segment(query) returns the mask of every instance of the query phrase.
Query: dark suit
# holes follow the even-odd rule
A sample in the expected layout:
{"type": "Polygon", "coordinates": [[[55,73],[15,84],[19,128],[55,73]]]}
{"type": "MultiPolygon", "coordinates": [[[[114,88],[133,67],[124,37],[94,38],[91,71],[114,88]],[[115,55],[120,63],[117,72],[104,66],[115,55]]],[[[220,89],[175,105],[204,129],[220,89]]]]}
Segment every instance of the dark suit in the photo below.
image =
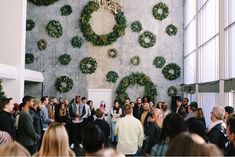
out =
{"type": "Polygon", "coordinates": [[[107,140],[110,135],[110,126],[109,125],[105,120],[101,119],[97,119],[93,122],[98,126],[99,126],[99,127],[103,132],[106,138],[107,140]]]}
{"type": "Polygon", "coordinates": [[[138,119],[140,120],[141,116],[143,112],[143,110],[142,105],[138,106],[136,103],[135,106],[133,108],[133,116],[138,119]]]}
{"type": "Polygon", "coordinates": [[[1,131],[5,131],[9,133],[11,135],[12,139],[15,139],[15,131],[14,122],[15,122],[11,114],[7,112],[3,111],[0,111],[0,129],[1,131]]]}

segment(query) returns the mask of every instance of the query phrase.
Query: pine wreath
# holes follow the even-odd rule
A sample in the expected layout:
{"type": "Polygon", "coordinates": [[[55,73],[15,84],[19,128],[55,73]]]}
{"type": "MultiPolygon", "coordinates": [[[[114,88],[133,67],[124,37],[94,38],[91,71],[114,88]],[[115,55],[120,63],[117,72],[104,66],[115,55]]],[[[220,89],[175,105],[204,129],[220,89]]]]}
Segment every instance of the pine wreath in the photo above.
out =
{"type": "Polygon", "coordinates": [[[31,19],[27,19],[26,22],[26,31],[30,31],[34,29],[33,28],[35,27],[35,22],[31,19]]]}
{"type": "Polygon", "coordinates": [[[137,54],[135,57],[134,55],[131,59],[131,64],[136,66],[139,65],[141,60],[139,56],[137,54]]]}
{"type": "Polygon", "coordinates": [[[106,80],[109,82],[115,83],[118,78],[119,78],[118,74],[114,71],[109,71],[106,75],[106,80]]]}
{"type": "Polygon", "coordinates": [[[43,6],[41,5],[47,6],[52,4],[58,1],[59,0],[27,0],[38,6],[43,6]]]}
{"type": "Polygon", "coordinates": [[[173,36],[177,34],[177,27],[172,24],[171,24],[169,25],[168,25],[166,29],[166,33],[170,36],[173,36]]]}
{"type": "Polygon", "coordinates": [[[174,63],[169,63],[171,64],[168,64],[163,68],[162,72],[165,78],[169,80],[173,80],[177,79],[180,75],[181,73],[181,69],[178,65],[174,63]]]}
{"type": "Polygon", "coordinates": [[[2,82],[3,82],[0,78],[0,100],[2,100],[6,98],[5,92],[3,91],[2,82]]]}
{"type": "Polygon", "coordinates": [[[71,44],[73,47],[74,48],[81,48],[81,47],[83,43],[83,41],[81,37],[77,36],[73,37],[71,40],[71,44]]]}
{"type": "Polygon", "coordinates": [[[60,23],[59,22],[59,21],[52,20],[47,24],[46,29],[46,30],[49,36],[55,38],[59,38],[61,35],[62,37],[63,29],[60,23]]]}
{"type": "Polygon", "coordinates": [[[142,33],[139,37],[139,42],[141,46],[145,48],[149,48],[155,45],[156,41],[156,37],[154,33],[153,35],[153,33],[149,31],[146,31],[142,33]]]}
{"type": "Polygon", "coordinates": [[[80,68],[82,72],[83,73],[87,74],[91,74],[95,72],[97,68],[97,63],[95,59],[90,57],[85,57],[87,58],[82,59],[80,63],[80,68]]]}
{"type": "Polygon", "coordinates": [[[42,40],[37,41],[37,45],[39,50],[41,51],[46,49],[47,47],[47,41],[44,39],[40,39],[42,40]]]}
{"type": "Polygon", "coordinates": [[[108,56],[111,58],[116,58],[117,56],[117,50],[113,48],[111,49],[109,49],[108,52],[108,56]]]}
{"type": "Polygon", "coordinates": [[[64,65],[68,65],[69,64],[71,60],[71,56],[68,54],[61,54],[63,55],[59,56],[58,61],[59,59],[60,64],[64,65]]]}
{"type": "Polygon", "coordinates": [[[165,65],[165,61],[166,62],[164,57],[160,56],[159,56],[155,57],[155,58],[153,62],[153,65],[157,68],[161,68],[165,65]]]}
{"type": "Polygon", "coordinates": [[[173,97],[171,96],[176,96],[177,94],[177,90],[175,86],[170,86],[167,91],[168,96],[173,97]]]}
{"type": "Polygon", "coordinates": [[[74,85],[73,80],[67,76],[61,76],[57,78],[55,82],[55,86],[56,90],[60,92],[61,93],[66,93],[72,89],[74,85]]]}
{"type": "Polygon", "coordinates": [[[121,12],[113,13],[115,17],[116,23],[114,27],[113,26],[113,31],[107,34],[98,35],[93,31],[91,26],[90,24],[91,14],[99,9],[99,4],[93,1],[89,1],[87,5],[83,8],[80,19],[80,26],[81,30],[83,33],[85,38],[92,43],[97,46],[103,46],[110,45],[117,40],[117,39],[125,34],[126,22],[126,20],[123,12],[121,12]]]}
{"type": "Polygon", "coordinates": [[[140,32],[142,29],[142,23],[141,25],[140,21],[134,21],[131,25],[131,30],[134,32],[140,32]]]}
{"type": "Polygon", "coordinates": [[[61,10],[61,15],[63,16],[67,16],[71,14],[72,12],[72,7],[69,5],[63,5],[65,6],[61,7],[60,12],[61,10]]]}
{"type": "Polygon", "coordinates": [[[26,64],[30,64],[34,62],[35,58],[33,54],[31,53],[26,53],[25,56],[25,62],[26,64]]]}
{"type": "Polygon", "coordinates": [[[169,10],[168,6],[164,3],[161,2],[157,4],[153,7],[152,12],[155,19],[161,20],[165,19],[168,15],[169,14],[169,10]]]}

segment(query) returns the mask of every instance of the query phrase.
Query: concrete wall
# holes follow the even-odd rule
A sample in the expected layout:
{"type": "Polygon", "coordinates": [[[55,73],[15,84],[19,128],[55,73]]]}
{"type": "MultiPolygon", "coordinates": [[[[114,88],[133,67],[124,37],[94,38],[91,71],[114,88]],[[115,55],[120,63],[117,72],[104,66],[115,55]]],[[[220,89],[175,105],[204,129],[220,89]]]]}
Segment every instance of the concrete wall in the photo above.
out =
{"type": "MultiPolygon", "coordinates": [[[[115,91],[120,81],[123,77],[128,75],[132,72],[140,71],[148,75],[157,86],[158,93],[157,100],[169,100],[167,93],[167,88],[173,85],[177,87],[179,91],[181,90],[179,86],[183,81],[183,0],[161,0],[169,6],[170,15],[162,21],[155,20],[152,14],[152,7],[160,1],[150,0],[146,1],[140,0],[121,0],[120,3],[123,7],[125,15],[127,19],[127,27],[125,36],[119,39],[112,45],[104,47],[97,47],[86,41],[81,32],[78,22],[82,8],[87,4],[87,0],[63,0],[47,7],[39,7],[29,2],[27,8],[27,19],[33,19],[36,24],[35,28],[31,31],[27,31],[26,46],[26,52],[34,54],[37,58],[34,63],[26,66],[27,68],[43,72],[45,80],[43,84],[44,88],[43,95],[72,98],[78,92],[87,97],[87,92],[89,88],[108,89],[113,89],[113,98],[115,98],[115,91]],[[173,81],[166,80],[162,74],[160,69],[156,69],[152,64],[153,60],[157,56],[164,56],[166,60],[166,64],[173,62],[177,63],[182,69],[181,77],[173,81]],[[56,78],[61,75],[66,75],[73,79],[75,85],[70,92],[63,94],[55,91],[54,84],[56,78]],[[89,56],[96,58],[98,65],[96,72],[90,75],[82,74],[79,68],[80,59],[89,56]],[[51,38],[46,33],[45,27],[51,19],[59,20],[63,27],[63,35],[58,39],[51,38]],[[145,30],[151,31],[156,35],[157,39],[155,46],[147,49],[141,47],[138,42],[138,36],[145,30]],[[73,48],[70,44],[70,39],[77,34],[84,39],[84,45],[79,49],[73,48]],[[65,52],[72,56],[72,60],[70,64],[66,66],[59,65],[57,57],[65,52]],[[105,75],[110,70],[116,71],[120,77],[115,84],[107,82],[105,75]],[[67,3],[72,6],[73,13],[67,17],[63,16],[60,16],[60,8],[67,3]],[[176,36],[170,37],[165,32],[165,28],[170,24],[175,24],[178,28],[178,32],[176,36]],[[142,24],[143,30],[139,33],[133,33],[130,28],[130,24],[138,19],[142,24]],[[48,43],[47,49],[43,51],[38,50],[36,42],[41,39],[46,39],[48,43]],[[118,51],[118,57],[113,59],[108,57],[107,52],[108,48],[116,48],[118,51]],[[139,55],[141,59],[141,62],[139,66],[135,66],[131,65],[130,60],[133,55],[139,55]]],[[[132,100],[138,96],[143,96],[143,88],[135,86],[127,89],[132,100]]],[[[96,21],[101,19],[91,19],[96,21]]],[[[27,88],[27,90],[32,90],[34,89],[27,88]]]]}

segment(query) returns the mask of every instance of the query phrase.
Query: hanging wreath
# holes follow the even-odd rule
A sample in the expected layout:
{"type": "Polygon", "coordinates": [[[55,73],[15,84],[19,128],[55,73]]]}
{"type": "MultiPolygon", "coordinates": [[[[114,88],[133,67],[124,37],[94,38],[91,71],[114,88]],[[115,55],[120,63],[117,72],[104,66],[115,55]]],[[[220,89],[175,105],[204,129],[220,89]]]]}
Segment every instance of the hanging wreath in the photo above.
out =
{"type": "Polygon", "coordinates": [[[6,97],[4,90],[3,92],[2,82],[3,82],[0,78],[0,100],[2,100],[6,98],[7,96],[6,97]]]}
{"type": "Polygon", "coordinates": [[[176,96],[177,94],[177,90],[175,86],[170,86],[167,91],[168,96],[173,97],[171,96],[176,96]]]}
{"type": "Polygon", "coordinates": [[[153,64],[156,68],[161,68],[165,65],[165,61],[166,62],[164,57],[160,56],[158,56],[154,59],[153,64]]]}
{"type": "Polygon", "coordinates": [[[81,48],[81,47],[83,43],[82,37],[81,39],[79,36],[76,36],[71,39],[71,44],[73,48],[81,48]]]}
{"type": "Polygon", "coordinates": [[[71,60],[71,56],[68,54],[64,54],[60,55],[58,59],[60,64],[64,65],[68,65],[69,64],[71,60]]]}
{"type": "Polygon", "coordinates": [[[59,21],[51,20],[47,25],[46,30],[49,36],[55,38],[60,38],[58,37],[62,36],[63,31],[62,28],[61,23],[60,25],[59,21]]]}
{"type": "Polygon", "coordinates": [[[47,41],[44,39],[40,39],[42,40],[37,41],[37,45],[39,50],[41,51],[46,49],[47,47],[47,41]]]}
{"type": "Polygon", "coordinates": [[[146,31],[142,33],[139,37],[139,42],[141,46],[145,48],[149,48],[155,45],[156,41],[156,37],[153,33],[149,31],[146,31]]]}
{"type": "Polygon", "coordinates": [[[138,21],[134,21],[131,25],[131,30],[134,32],[140,32],[142,29],[142,24],[138,21]]]}
{"type": "Polygon", "coordinates": [[[164,3],[161,2],[157,4],[153,7],[152,11],[154,18],[158,20],[162,20],[166,18],[167,17],[169,13],[169,9],[167,5],[164,3]]]}
{"type": "Polygon", "coordinates": [[[137,56],[132,57],[131,60],[131,64],[136,66],[139,65],[141,60],[139,56],[135,55],[137,56]]]}
{"type": "Polygon", "coordinates": [[[86,39],[91,42],[95,45],[97,46],[101,46],[110,45],[117,40],[117,39],[125,34],[126,22],[125,16],[124,16],[123,12],[117,12],[116,14],[114,13],[115,18],[116,22],[115,26],[113,27],[113,31],[107,34],[98,35],[93,31],[91,26],[90,24],[91,14],[99,9],[99,4],[93,1],[89,1],[87,5],[83,8],[80,19],[80,27],[86,39]]]}
{"type": "Polygon", "coordinates": [[[170,36],[176,35],[177,33],[177,27],[172,24],[171,24],[169,25],[168,25],[166,29],[166,33],[170,36]]]}
{"type": "Polygon", "coordinates": [[[173,80],[177,79],[180,75],[181,73],[181,69],[178,65],[174,63],[169,63],[171,64],[168,64],[163,68],[162,72],[165,78],[169,80],[173,80]]]}
{"type": "Polygon", "coordinates": [[[30,64],[34,62],[35,58],[33,54],[31,53],[26,53],[25,56],[25,62],[26,64],[30,64]]]}
{"type": "Polygon", "coordinates": [[[148,76],[143,73],[141,73],[135,72],[137,73],[133,73],[128,76],[124,77],[120,82],[120,83],[117,88],[116,92],[117,96],[116,99],[119,100],[120,103],[124,104],[126,98],[128,98],[128,94],[126,92],[127,88],[136,84],[142,86],[144,86],[144,95],[149,97],[151,101],[155,102],[154,101],[155,97],[157,94],[157,89],[156,89],[154,84],[148,76]]]}
{"type": "Polygon", "coordinates": [[[109,82],[115,83],[119,77],[117,73],[114,71],[109,71],[106,75],[106,80],[109,82]]]}
{"type": "Polygon", "coordinates": [[[61,76],[57,78],[55,82],[55,87],[58,92],[62,93],[66,93],[72,89],[74,85],[73,80],[66,76],[61,76]]]}
{"type": "Polygon", "coordinates": [[[111,58],[116,58],[117,56],[117,50],[113,48],[114,49],[109,49],[108,52],[108,56],[111,58]]]}
{"type": "Polygon", "coordinates": [[[97,63],[95,59],[90,57],[85,57],[87,58],[82,59],[80,63],[80,68],[82,72],[83,73],[87,74],[91,74],[94,73],[97,68],[97,63]]]}
{"type": "Polygon", "coordinates": [[[63,16],[67,16],[71,14],[72,12],[72,7],[69,5],[63,5],[65,6],[61,7],[60,12],[61,10],[61,15],[63,16]]]}
{"type": "Polygon", "coordinates": [[[33,28],[35,27],[35,22],[31,19],[27,19],[26,24],[26,31],[30,31],[34,29],[33,28]]]}
{"type": "Polygon", "coordinates": [[[59,0],[27,0],[38,6],[43,6],[41,5],[47,6],[52,4],[58,1],[59,0]]]}

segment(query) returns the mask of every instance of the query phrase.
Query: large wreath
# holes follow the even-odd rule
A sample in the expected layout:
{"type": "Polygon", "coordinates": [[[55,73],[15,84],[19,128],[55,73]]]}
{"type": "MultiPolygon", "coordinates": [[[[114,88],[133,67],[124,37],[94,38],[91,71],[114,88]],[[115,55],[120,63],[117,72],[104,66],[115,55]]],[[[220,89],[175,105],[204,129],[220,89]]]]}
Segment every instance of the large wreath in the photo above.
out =
{"type": "Polygon", "coordinates": [[[119,78],[118,74],[114,71],[109,71],[106,75],[106,80],[109,82],[115,83],[118,78],[119,78]]]}
{"type": "Polygon", "coordinates": [[[55,84],[55,86],[56,90],[60,92],[61,93],[65,93],[69,91],[73,88],[74,85],[73,80],[66,76],[60,76],[60,77],[56,79],[55,84]]]}
{"type": "Polygon", "coordinates": [[[77,36],[76,36],[72,38],[71,41],[71,45],[75,48],[81,48],[81,47],[83,43],[83,41],[81,37],[77,36]]]}
{"type": "Polygon", "coordinates": [[[156,42],[156,37],[152,32],[146,31],[142,33],[139,37],[139,42],[141,46],[145,48],[149,48],[153,46],[154,46],[154,45],[156,42]]]}
{"type": "Polygon", "coordinates": [[[39,50],[41,51],[46,49],[47,47],[47,41],[44,39],[40,39],[42,40],[37,41],[37,45],[39,50]]]}
{"type": "Polygon", "coordinates": [[[173,97],[171,96],[176,96],[177,94],[177,90],[175,86],[170,86],[167,91],[168,96],[173,97]]]}
{"type": "Polygon", "coordinates": [[[164,3],[160,2],[161,3],[156,4],[153,8],[152,12],[155,19],[162,20],[166,18],[168,16],[169,12],[168,6],[164,3]]]}
{"type": "Polygon", "coordinates": [[[134,32],[140,32],[142,29],[142,24],[138,21],[134,21],[131,25],[131,30],[134,32]]]}
{"type": "Polygon", "coordinates": [[[170,36],[176,35],[177,33],[177,27],[172,24],[171,24],[169,25],[168,25],[166,29],[166,33],[170,36]]]}
{"type": "Polygon", "coordinates": [[[25,62],[26,64],[30,64],[34,62],[35,58],[33,54],[31,53],[26,53],[25,56],[25,62]]]}
{"type": "Polygon", "coordinates": [[[136,66],[139,65],[141,60],[139,56],[137,54],[135,57],[134,55],[131,59],[131,64],[136,66]]]}
{"type": "Polygon", "coordinates": [[[63,29],[60,23],[58,22],[60,21],[51,20],[47,25],[46,30],[49,36],[54,38],[58,38],[62,35],[63,31],[62,29],[63,29]]]}
{"type": "Polygon", "coordinates": [[[82,72],[82,73],[89,74],[94,73],[97,68],[97,63],[95,59],[90,57],[85,57],[87,58],[82,59],[80,63],[80,68],[82,72]]]}
{"type": "Polygon", "coordinates": [[[70,63],[71,59],[71,58],[69,54],[61,54],[63,55],[59,56],[59,59],[58,59],[60,63],[60,64],[64,65],[68,65],[70,63]]]}
{"type": "Polygon", "coordinates": [[[59,0],[27,0],[33,3],[38,6],[44,5],[45,6],[51,5],[52,4],[58,1],[59,0]]]}
{"type": "Polygon", "coordinates": [[[87,5],[83,8],[80,19],[80,27],[86,39],[94,44],[94,45],[99,46],[103,46],[112,44],[114,42],[120,37],[124,35],[126,26],[126,20],[124,16],[123,12],[119,12],[115,14],[114,14],[116,22],[115,26],[113,27],[113,31],[107,34],[98,35],[93,31],[91,26],[90,24],[91,14],[99,9],[99,4],[93,1],[89,1],[87,5]]]}
{"type": "Polygon", "coordinates": [[[169,63],[171,64],[168,64],[163,68],[162,72],[165,78],[169,80],[173,80],[177,79],[180,75],[181,73],[181,69],[178,65],[174,63],[169,63]]]}
{"type": "Polygon", "coordinates": [[[26,31],[30,31],[34,29],[33,28],[35,27],[35,22],[31,19],[27,19],[26,22],[26,31]]]}
{"type": "Polygon", "coordinates": [[[164,66],[165,62],[166,62],[164,57],[160,56],[158,56],[154,59],[153,64],[156,68],[162,68],[164,66]]]}
{"type": "Polygon", "coordinates": [[[136,84],[142,86],[144,86],[145,96],[148,96],[152,102],[153,100],[154,102],[155,97],[157,94],[157,89],[156,89],[154,84],[148,76],[143,73],[135,72],[137,73],[132,73],[132,74],[123,78],[120,82],[120,83],[117,88],[116,92],[117,96],[117,100],[123,104],[124,104],[126,98],[128,98],[128,94],[126,92],[127,88],[136,84]]]}

